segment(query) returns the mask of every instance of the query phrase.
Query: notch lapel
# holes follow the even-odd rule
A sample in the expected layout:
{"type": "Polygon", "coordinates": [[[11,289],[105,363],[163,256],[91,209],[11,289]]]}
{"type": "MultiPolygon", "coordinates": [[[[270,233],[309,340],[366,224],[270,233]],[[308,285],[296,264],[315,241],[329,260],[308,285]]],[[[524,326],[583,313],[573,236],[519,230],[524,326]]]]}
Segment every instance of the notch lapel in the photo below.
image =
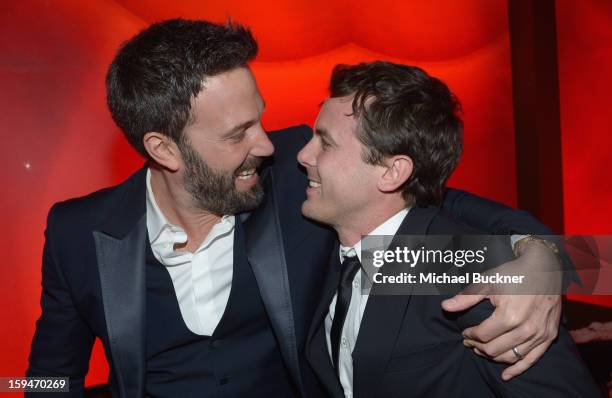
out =
{"type": "MultiPolygon", "coordinates": [[[[384,287],[375,284],[372,288],[363,317],[356,345],[353,354],[353,388],[355,398],[370,397],[374,396],[382,379],[385,368],[391,356],[411,298],[411,289],[405,295],[392,295],[378,294],[384,287]]],[[[430,223],[439,210],[433,207],[426,208],[412,207],[400,226],[396,235],[422,235],[426,234],[430,223]]],[[[387,250],[394,250],[398,243],[395,236],[387,250]]],[[[380,271],[384,273],[384,264],[380,271]]]]}
{"type": "Polygon", "coordinates": [[[263,180],[265,195],[264,201],[258,209],[252,212],[244,224],[247,256],[257,282],[261,296],[273,329],[278,340],[281,353],[289,371],[301,392],[302,390],[301,374],[299,365],[297,344],[293,311],[286,260],[283,244],[283,237],[278,215],[277,202],[274,187],[274,176],[271,168],[263,180]]]}
{"type": "Polygon", "coordinates": [[[319,327],[321,327],[328,312],[330,304],[338,287],[340,275],[340,269],[341,265],[339,257],[339,245],[336,243],[331,253],[323,287],[321,300],[319,302],[309,329],[308,342],[316,332],[319,327]]]}
{"type": "Polygon", "coordinates": [[[339,282],[341,265],[339,255],[339,247],[337,243],[331,253],[322,293],[322,297],[319,303],[310,326],[307,341],[306,354],[314,372],[330,394],[334,397],[344,397],[341,386],[330,358],[327,341],[324,323],[326,317],[329,311],[329,307],[338,287],[339,282]]]}

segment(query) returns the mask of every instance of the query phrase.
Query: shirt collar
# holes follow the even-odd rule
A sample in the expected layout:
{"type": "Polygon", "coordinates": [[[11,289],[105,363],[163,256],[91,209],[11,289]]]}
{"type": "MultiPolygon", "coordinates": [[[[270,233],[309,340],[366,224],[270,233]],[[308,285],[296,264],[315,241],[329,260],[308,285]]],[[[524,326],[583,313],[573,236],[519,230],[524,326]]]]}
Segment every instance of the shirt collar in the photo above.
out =
{"type": "Polygon", "coordinates": [[[147,224],[147,228],[150,242],[152,243],[158,239],[165,225],[169,225],[168,221],[159,208],[156,202],[151,185],[151,173],[149,168],[147,168],[146,177],[146,202],[147,224]]]}
{"type": "MultiPolygon", "coordinates": [[[[165,216],[157,204],[152,190],[150,169],[147,169],[146,180],[146,207],[147,227],[150,244],[157,259],[165,265],[179,265],[187,261],[191,254],[186,252],[174,252],[174,244],[187,242],[187,236],[182,227],[170,223],[165,216]]],[[[198,251],[207,247],[218,237],[227,236],[233,231],[235,224],[235,217],[232,215],[223,215],[220,222],[215,225],[198,250],[198,251]]]]}
{"type": "MultiPolygon", "coordinates": [[[[369,235],[386,235],[391,236],[396,234],[399,228],[410,209],[410,207],[401,210],[392,216],[368,234],[369,235]]],[[[361,262],[361,249],[362,239],[353,246],[346,246],[340,245],[339,255],[341,264],[346,256],[351,257],[357,255],[360,262],[361,262]]],[[[365,268],[364,269],[368,275],[369,274],[365,268]]]]}

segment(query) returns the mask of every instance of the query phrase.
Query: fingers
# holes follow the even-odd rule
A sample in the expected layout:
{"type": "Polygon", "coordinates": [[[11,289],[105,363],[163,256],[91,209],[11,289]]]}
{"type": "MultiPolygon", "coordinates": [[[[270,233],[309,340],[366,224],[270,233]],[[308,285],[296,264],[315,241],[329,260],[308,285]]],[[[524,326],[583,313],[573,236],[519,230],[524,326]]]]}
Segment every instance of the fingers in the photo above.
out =
{"type": "Polygon", "coordinates": [[[486,343],[493,340],[514,329],[519,326],[522,320],[516,313],[509,313],[501,307],[497,307],[493,313],[479,325],[465,329],[463,335],[465,339],[477,341],[481,343],[486,343]]]}
{"type": "Polygon", "coordinates": [[[570,333],[575,343],[580,344],[589,342],[600,341],[608,341],[612,340],[612,331],[606,330],[601,328],[595,329],[589,326],[589,327],[576,330],[570,331],[570,333]]]}
{"type": "MultiPolygon", "coordinates": [[[[551,343],[550,341],[545,341],[531,350],[531,351],[526,354],[522,353],[526,346],[518,346],[517,349],[523,356],[523,358],[519,360],[517,356],[511,350],[509,354],[513,357],[512,361],[513,365],[508,367],[503,371],[501,376],[504,381],[507,381],[523,373],[539,360],[549,347],[551,343]]],[[[487,358],[488,356],[478,348],[474,348],[475,354],[487,358]]],[[[493,360],[500,362],[506,362],[506,360],[497,360],[501,358],[494,358],[493,360]]]]}
{"type": "Polygon", "coordinates": [[[581,344],[589,342],[595,340],[597,336],[597,332],[589,328],[584,328],[570,331],[571,336],[576,344],[581,344]]]}
{"type": "MultiPolygon", "coordinates": [[[[492,356],[486,346],[486,344],[470,341],[464,341],[464,346],[468,347],[473,349],[474,353],[480,356],[496,362],[510,364],[514,364],[520,360],[518,356],[512,351],[512,347],[508,350],[497,356],[492,356]],[[489,353],[485,352],[488,351],[489,353]]],[[[521,355],[522,358],[525,358],[528,353],[532,350],[531,342],[516,346],[516,348],[521,355]]]]}
{"type": "Polygon", "coordinates": [[[537,346],[525,355],[523,359],[518,361],[511,366],[507,368],[503,371],[501,376],[503,380],[507,381],[521,374],[531,367],[535,363],[539,360],[546,351],[550,345],[552,341],[546,340],[545,342],[537,346]]]}
{"type": "Polygon", "coordinates": [[[512,347],[509,350],[498,356],[493,358],[493,361],[497,362],[502,363],[514,364],[524,359],[534,348],[540,346],[537,344],[535,344],[535,340],[532,340],[520,345],[512,347]],[[516,349],[517,353],[514,352],[516,349]]]}
{"type": "Polygon", "coordinates": [[[465,338],[464,344],[477,350],[484,355],[498,362],[513,363],[517,361],[516,355],[512,352],[512,347],[518,347],[522,355],[526,356],[530,351],[546,342],[550,345],[557,336],[558,332],[558,317],[555,311],[541,313],[537,311],[526,313],[523,317],[514,313],[508,314],[502,309],[506,307],[502,303],[490,317],[477,326],[465,330],[463,334],[465,338]]]}
{"type": "Polygon", "coordinates": [[[463,311],[470,308],[478,303],[483,300],[487,296],[480,294],[476,295],[472,295],[458,294],[451,298],[446,300],[442,301],[442,307],[445,311],[452,312],[456,312],[463,311]]]}
{"type": "Polygon", "coordinates": [[[560,299],[556,296],[503,296],[491,296],[491,302],[496,307],[491,316],[478,325],[464,330],[463,334],[466,339],[473,340],[483,343],[487,343],[517,328],[516,340],[512,346],[521,344],[535,336],[541,339],[538,344],[544,339],[556,337],[560,316],[560,299]]]}
{"type": "Polygon", "coordinates": [[[538,331],[526,325],[514,329],[486,343],[469,339],[464,340],[464,346],[471,347],[478,349],[483,354],[497,362],[507,363],[511,364],[515,363],[518,359],[512,351],[512,347],[517,347],[520,353],[524,356],[532,350],[536,346],[540,344],[544,341],[544,333],[538,334],[538,331]]]}

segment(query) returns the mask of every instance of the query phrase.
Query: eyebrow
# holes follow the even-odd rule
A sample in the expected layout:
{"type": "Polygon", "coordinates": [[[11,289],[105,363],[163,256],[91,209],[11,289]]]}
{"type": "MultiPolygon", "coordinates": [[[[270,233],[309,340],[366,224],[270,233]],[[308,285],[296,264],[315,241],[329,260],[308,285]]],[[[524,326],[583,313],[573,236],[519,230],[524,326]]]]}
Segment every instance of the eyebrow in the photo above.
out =
{"type": "Polygon", "coordinates": [[[335,146],[337,146],[337,144],[326,129],[318,127],[318,128],[315,129],[314,134],[319,136],[322,138],[326,139],[331,144],[335,146]]]}

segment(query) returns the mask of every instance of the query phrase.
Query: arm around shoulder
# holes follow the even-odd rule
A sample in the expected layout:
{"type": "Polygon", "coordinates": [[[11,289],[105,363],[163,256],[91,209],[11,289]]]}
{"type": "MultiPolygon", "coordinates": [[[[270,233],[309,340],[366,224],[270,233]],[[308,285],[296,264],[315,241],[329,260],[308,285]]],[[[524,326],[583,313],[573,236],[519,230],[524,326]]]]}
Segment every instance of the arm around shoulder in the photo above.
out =
{"type": "Polygon", "coordinates": [[[522,210],[518,210],[494,201],[479,196],[466,191],[449,188],[445,194],[442,206],[443,209],[449,212],[458,220],[475,228],[491,234],[516,234],[551,235],[552,231],[529,213],[522,210]]]}

